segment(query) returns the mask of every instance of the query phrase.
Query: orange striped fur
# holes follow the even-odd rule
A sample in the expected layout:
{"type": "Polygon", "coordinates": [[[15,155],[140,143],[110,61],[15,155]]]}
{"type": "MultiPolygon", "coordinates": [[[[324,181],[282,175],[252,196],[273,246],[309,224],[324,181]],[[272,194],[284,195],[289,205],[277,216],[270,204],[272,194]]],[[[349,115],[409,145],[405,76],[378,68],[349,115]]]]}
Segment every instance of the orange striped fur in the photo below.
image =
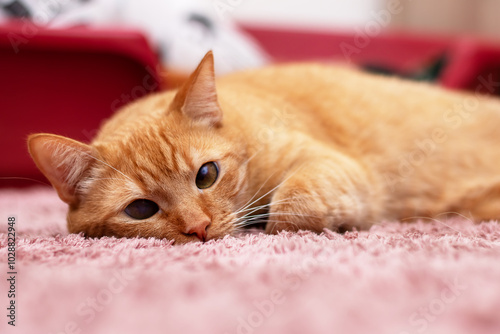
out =
{"type": "Polygon", "coordinates": [[[127,106],[106,122],[90,146],[52,134],[37,134],[29,136],[29,149],[35,162],[69,206],[68,231],[94,237],[111,236],[169,238],[178,243],[223,237],[256,220],[267,221],[266,232],[306,229],[320,232],[324,229],[366,228],[383,220],[438,216],[451,213],[465,215],[477,221],[500,218],[500,102],[492,98],[471,94],[449,92],[430,85],[365,74],[355,70],[316,64],[283,65],[234,74],[218,79],[215,85],[212,54],[208,53],[182,88],[150,96],[127,106]],[[160,210],[148,219],[136,220],[123,211],[136,199],[147,199],[157,204],[160,210]],[[208,162],[216,162],[220,174],[213,185],[199,190],[195,181],[201,166],[208,162]]]}

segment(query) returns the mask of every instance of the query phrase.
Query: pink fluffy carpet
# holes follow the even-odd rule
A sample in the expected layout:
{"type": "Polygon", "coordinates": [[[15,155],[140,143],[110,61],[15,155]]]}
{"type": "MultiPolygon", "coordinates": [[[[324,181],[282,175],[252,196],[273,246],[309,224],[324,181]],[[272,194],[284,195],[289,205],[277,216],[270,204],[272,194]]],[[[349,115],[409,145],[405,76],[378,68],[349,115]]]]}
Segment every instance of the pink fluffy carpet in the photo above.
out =
{"type": "Polygon", "coordinates": [[[500,225],[494,221],[475,225],[460,219],[408,224],[394,222],[374,226],[370,231],[339,234],[327,231],[320,235],[307,232],[282,234],[275,236],[251,233],[237,237],[227,237],[222,240],[176,246],[165,240],[145,239],[86,239],[79,235],[68,235],[65,226],[66,209],[52,190],[37,188],[28,190],[0,190],[0,258],[2,279],[0,285],[1,318],[0,333],[246,333],[389,333],[393,334],[414,333],[500,333],[500,225]],[[12,215],[16,217],[17,243],[16,328],[7,325],[8,286],[7,277],[7,218],[12,215]]]}

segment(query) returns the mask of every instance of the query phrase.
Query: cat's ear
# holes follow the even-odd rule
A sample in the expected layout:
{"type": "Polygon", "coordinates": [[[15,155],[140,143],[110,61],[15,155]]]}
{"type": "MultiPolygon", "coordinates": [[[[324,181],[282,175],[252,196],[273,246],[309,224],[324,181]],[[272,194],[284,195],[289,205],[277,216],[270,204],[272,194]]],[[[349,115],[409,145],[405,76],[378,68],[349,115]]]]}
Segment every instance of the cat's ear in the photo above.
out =
{"type": "Polygon", "coordinates": [[[94,159],[92,157],[92,148],[88,145],[79,142],[65,137],[49,134],[36,134],[28,136],[28,149],[35,163],[42,173],[46,176],[58,193],[59,197],[65,202],[71,205],[78,202],[76,191],[77,184],[81,180],[84,173],[90,166],[94,159]]]}
{"type": "Polygon", "coordinates": [[[185,115],[196,121],[200,121],[208,125],[219,125],[222,120],[222,112],[219,105],[216,91],[214,65],[214,59],[212,51],[209,51],[201,61],[197,68],[190,76],[186,83],[180,88],[175,97],[172,106],[174,109],[179,110],[185,115]]]}

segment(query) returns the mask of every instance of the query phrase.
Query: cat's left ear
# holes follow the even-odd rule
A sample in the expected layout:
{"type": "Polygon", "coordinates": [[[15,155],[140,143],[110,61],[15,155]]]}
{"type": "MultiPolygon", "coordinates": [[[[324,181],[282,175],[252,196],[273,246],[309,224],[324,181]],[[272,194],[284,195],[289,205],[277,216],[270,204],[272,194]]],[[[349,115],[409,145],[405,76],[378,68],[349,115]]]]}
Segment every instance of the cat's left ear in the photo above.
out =
{"type": "Polygon", "coordinates": [[[175,110],[179,110],[185,115],[196,121],[199,121],[208,125],[215,126],[220,125],[222,118],[222,112],[218,102],[215,82],[214,59],[212,51],[209,51],[203,58],[195,71],[191,75],[185,84],[180,88],[175,97],[172,106],[175,110]]]}
{"type": "Polygon", "coordinates": [[[30,135],[28,139],[28,149],[35,163],[42,173],[46,176],[58,193],[59,197],[65,202],[71,205],[77,204],[79,200],[77,192],[78,184],[94,160],[92,149],[90,146],[65,137],[49,134],[42,133],[30,135]]]}

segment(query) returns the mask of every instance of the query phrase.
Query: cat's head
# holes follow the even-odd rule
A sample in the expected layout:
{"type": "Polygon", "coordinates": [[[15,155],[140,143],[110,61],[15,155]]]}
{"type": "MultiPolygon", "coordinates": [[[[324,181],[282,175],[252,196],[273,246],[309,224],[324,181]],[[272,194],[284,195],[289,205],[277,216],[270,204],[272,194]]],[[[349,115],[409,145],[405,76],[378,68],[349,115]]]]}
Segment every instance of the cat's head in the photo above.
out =
{"type": "Polygon", "coordinates": [[[216,93],[212,54],[208,53],[183,87],[176,92],[169,92],[146,98],[128,106],[104,125],[96,139],[89,145],[67,138],[50,134],[33,134],[28,139],[29,150],[36,164],[58,192],[60,198],[69,205],[68,230],[73,233],[81,232],[90,237],[111,236],[168,238],[178,243],[219,238],[234,231],[235,212],[245,201],[247,159],[245,147],[225,125],[216,93]]]}

